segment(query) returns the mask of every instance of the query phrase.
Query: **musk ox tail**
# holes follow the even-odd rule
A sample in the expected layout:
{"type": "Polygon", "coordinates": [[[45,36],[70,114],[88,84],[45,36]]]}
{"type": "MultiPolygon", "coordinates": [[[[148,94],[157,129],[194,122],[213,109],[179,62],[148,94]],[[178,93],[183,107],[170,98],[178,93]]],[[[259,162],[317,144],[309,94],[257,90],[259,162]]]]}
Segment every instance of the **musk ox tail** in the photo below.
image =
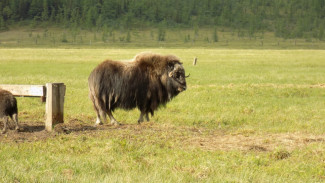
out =
{"type": "Polygon", "coordinates": [[[104,101],[100,98],[98,97],[99,95],[99,84],[97,83],[96,82],[94,74],[91,74],[88,79],[89,93],[89,97],[92,102],[93,102],[93,106],[96,111],[97,112],[99,113],[101,111],[107,111],[104,101]]]}

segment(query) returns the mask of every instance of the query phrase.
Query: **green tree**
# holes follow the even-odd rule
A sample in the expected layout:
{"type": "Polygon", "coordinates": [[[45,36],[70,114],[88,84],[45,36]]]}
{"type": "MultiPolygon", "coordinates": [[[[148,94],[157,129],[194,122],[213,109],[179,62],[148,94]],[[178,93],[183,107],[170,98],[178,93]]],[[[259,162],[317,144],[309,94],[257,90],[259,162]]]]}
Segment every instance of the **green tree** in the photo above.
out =
{"type": "Polygon", "coordinates": [[[218,36],[217,29],[215,26],[213,34],[213,40],[214,42],[218,42],[219,41],[218,36]]]}
{"type": "Polygon", "coordinates": [[[3,18],[1,14],[0,17],[0,31],[3,30],[1,31],[6,30],[8,29],[6,25],[6,23],[3,18]]]}
{"type": "Polygon", "coordinates": [[[71,12],[71,15],[70,20],[71,24],[70,26],[74,29],[76,29],[79,25],[80,21],[78,20],[80,19],[79,16],[79,10],[78,8],[74,8],[71,12]]]}
{"type": "Polygon", "coordinates": [[[322,41],[323,39],[324,41],[324,24],[321,24],[319,30],[318,39],[322,41]]]}
{"type": "Polygon", "coordinates": [[[28,14],[30,18],[34,18],[36,16],[40,16],[42,11],[42,8],[43,4],[38,0],[32,0],[29,8],[28,14]]]}
{"type": "Polygon", "coordinates": [[[126,42],[129,42],[127,43],[131,42],[131,35],[129,30],[127,33],[126,40],[126,42]]]}
{"type": "Polygon", "coordinates": [[[96,23],[97,31],[101,29],[103,25],[103,20],[102,15],[99,15],[96,21],[96,23]]]}
{"type": "Polygon", "coordinates": [[[104,25],[102,33],[102,40],[105,44],[108,40],[108,32],[107,27],[108,26],[104,25]]]}
{"type": "Polygon", "coordinates": [[[157,33],[158,37],[158,41],[165,41],[166,30],[164,28],[160,27],[158,29],[158,35],[157,33]]]}
{"type": "Polygon", "coordinates": [[[43,11],[41,15],[42,22],[43,21],[47,21],[48,20],[49,12],[47,0],[43,0],[43,11]]]}
{"type": "Polygon", "coordinates": [[[5,6],[2,10],[2,15],[4,20],[6,21],[10,19],[13,14],[13,13],[9,6],[5,6]]]}
{"type": "Polygon", "coordinates": [[[160,41],[165,41],[166,31],[166,22],[165,20],[161,22],[158,27],[158,32],[157,37],[158,35],[157,40],[160,41]]]}
{"type": "Polygon", "coordinates": [[[93,15],[94,13],[92,8],[90,8],[87,12],[86,18],[86,22],[84,23],[86,23],[86,27],[89,29],[91,29],[93,27],[94,23],[93,15]]]}
{"type": "Polygon", "coordinates": [[[324,23],[325,15],[325,0],[291,0],[226,0],[180,0],[176,1],[168,0],[138,0],[134,1],[130,0],[0,0],[0,11],[2,28],[18,22],[22,20],[37,20],[37,24],[47,22],[56,23],[66,28],[77,27],[91,30],[94,28],[101,30],[104,24],[108,24],[116,29],[118,28],[126,30],[136,27],[136,28],[144,26],[158,28],[158,35],[157,39],[161,41],[166,39],[166,30],[170,27],[192,27],[194,31],[193,39],[197,38],[199,29],[198,26],[212,27],[213,26],[221,26],[233,32],[238,31],[238,36],[246,36],[253,37],[260,32],[273,31],[277,37],[291,38],[311,36],[318,39],[323,33],[323,29],[320,25],[324,23]]]}
{"type": "Polygon", "coordinates": [[[250,38],[254,37],[256,30],[257,25],[256,20],[254,16],[251,16],[249,20],[248,34],[250,38]]]}
{"type": "Polygon", "coordinates": [[[55,16],[56,16],[55,12],[55,8],[52,7],[50,18],[49,17],[50,22],[55,22],[55,16]]]}

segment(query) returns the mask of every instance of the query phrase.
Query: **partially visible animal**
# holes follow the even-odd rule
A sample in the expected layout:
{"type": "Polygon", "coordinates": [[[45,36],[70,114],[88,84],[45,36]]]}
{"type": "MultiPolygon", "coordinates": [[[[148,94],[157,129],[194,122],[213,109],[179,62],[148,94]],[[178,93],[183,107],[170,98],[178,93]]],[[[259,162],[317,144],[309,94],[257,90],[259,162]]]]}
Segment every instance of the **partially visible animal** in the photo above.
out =
{"type": "Polygon", "coordinates": [[[17,130],[19,129],[18,120],[18,116],[17,101],[15,97],[8,91],[0,88],[0,119],[2,118],[4,121],[4,126],[2,132],[2,133],[6,133],[8,126],[8,117],[10,117],[15,123],[15,129],[17,130]]]}
{"type": "Polygon", "coordinates": [[[144,116],[148,122],[149,120],[149,112],[153,117],[155,109],[156,111],[159,106],[163,106],[174,97],[187,88],[186,81],[185,71],[178,57],[171,55],[163,55],[151,53],[142,53],[135,56],[135,57],[131,62],[126,62],[107,60],[98,65],[91,73],[88,79],[89,89],[89,96],[93,103],[97,115],[97,119],[95,125],[106,123],[106,114],[108,114],[111,124],[117,125],[119,124],[112,114],[113,111],[118,108],[129,110],[137,107],[141,111],[138,123],[144,122],[144,116]]]}

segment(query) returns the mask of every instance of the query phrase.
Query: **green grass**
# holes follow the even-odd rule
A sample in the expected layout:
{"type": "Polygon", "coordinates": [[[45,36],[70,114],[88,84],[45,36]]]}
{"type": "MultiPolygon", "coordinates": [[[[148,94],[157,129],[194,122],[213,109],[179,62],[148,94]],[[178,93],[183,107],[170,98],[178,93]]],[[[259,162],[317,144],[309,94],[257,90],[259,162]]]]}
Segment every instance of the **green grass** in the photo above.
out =
{"type": "MultiPolygon", "coordinates": [[[[92,69],[102,61],[108,58],[115,60],[126,60],[143,51],[150,51],[165,54],[174,54],[181,58],[187,73],[192,75],[187,79],[188,90],[182,93],[169,103],[166,108],[159,109],[153,118],[155,130],[138,131],[131,126],[127,129],[118,129],[79,134],[74,133],[67,135],[61,134],[47,140],[17,143],[13,142],[0,142],[0,182],[173,182],[321,182],[325,180],[325,152],[324,139],[316,139],[314,143],[303,143],[299,146],[288,147],[280,144],[266,151],[242,150],[236,147],[227,149],[207,147],[203,148],[199,145],[191,145],[188,139],[202,138],[212,140],[219,133],[230,136],[240,134],[253,138],[258,135],[263,137],[263,145],[273,140],[269,135],[294,134],[302,134],[301,141],[304,142],[306,134],[321,135],[325,133],[325,74],[324,50],[276,50],[184,48],[170,49],[141,48],[137,49],[80,49],[2,48],[0,52],[0,84],[44,84],[48,82],[64,82],[67,88],[65,100],[65,122],[77,119],[92,125],[95,120],[95,113],[88,97],[87,78],[92,69]],[[204,134],[193,133],[190,129],[200,129],[204,134]],[[191,65],[195,56],[199,61],[196,66],[191,65]]],[[[45,105],[36,98],[18,98],[20,122],[28,123],[44,121],[45,105]]],[[[137,110],[126,111],[118,110],[113,115],[124,124],[136,124],[139,114],[137,110]]]]}
{"type": "MultiPolygon", "coordinates": [[[[325,120],[324,101],[325,63],[323,59],[324,51],[306,50],[294,50],[290,51],[274,50],[227,50],[205,49],[148,49],[151,51],[166,54],[171,53],[179,56],[184,64],[187,73],[192,74],[188,80],[188,90],[177,97],[165,107],[159,110],[152,121],[181,125],[194,125],[215,128],[235,129],[239,128],[279,132],[287,132],[298,131],[324,133],[325,129],[319,127],[325,120]],[[198,57],[198,65],[193,67],[192,62],[194,57],[198,57]]],[[[65,116],[67,120],[77,118],[92,119],[94,114],[88,95],[87,78],[92,69],[99,63],[107,58],[118,60],[129,59],[139,52],[146,51],[146,49],[7,49],[1,49],[0,83],[7,84],[44,84],[48,82],[62,82],[66,84],[67,88],[65,107],[65,116]]],[[[24,111],[21,118],[32,116],[33,120],[42,121],[44,116],[39,110],[44,110],[44,105],[36,99],[18,98],[21,111],[24,111]]],[[[139,115],[137,110],[127,112],[119,110],[116,114],[117,119],[126,123],[134,123],[139,115]]]]}
{"type": "Polygon", "coordinates": [[[290,157],[283,159],[276,158],[281,150],[276,150],[267,153],[231,151],[203,151],[199,149],[183,149],[174,144],[170,144],[170,139],[161,140],[153,138],[156,142],[142,141],[141,136],[133,139],[105,138],[105,134],[98,138],[93,138],[70,136],[60,137],[43,142],[38,142],[18,144],[0,144],[1,149],[0,180],[4,182],[12,182],[16,181],[25,182],[142,182],[262,182],[321,182],[324,178],[324,165],[322,161],[324,157],[324,145],[310,146],[305,149],[290,151],[290,157]]]}

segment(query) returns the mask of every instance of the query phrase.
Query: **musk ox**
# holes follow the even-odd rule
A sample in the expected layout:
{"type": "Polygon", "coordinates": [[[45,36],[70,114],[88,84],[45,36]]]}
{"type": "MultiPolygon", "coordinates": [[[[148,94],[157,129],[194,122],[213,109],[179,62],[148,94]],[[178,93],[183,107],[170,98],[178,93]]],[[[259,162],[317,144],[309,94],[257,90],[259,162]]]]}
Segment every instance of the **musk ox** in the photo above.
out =
{"type": "Polygon", "coordinates": [[[18,123],[18,117],[17,102],[15,97],[8,91],[4,90],[0,88],[0,119],[3,118],[4,120],[4,127],[2,131],[2,133],[5,133],[7,131],[8,121],[8,117],[9,117],[14,121],[16,126],[16,130],[20,129],[19,128],[18,123]]]}
{"type": "Polygon", "coordinates": [[[118,125],[117,120],[113,117],[112,112],[117,108],[129,110],[137,107],[141,111],[138,123],[144,122],[144,116],[148,122],[149,120],[149,113],[153,116],[155,111],[159,106],[164,105],[174,97],[186,89],[185,71],[180,60],[176,56],[170,55],[162,55],[151,53],[142,53],[135,56],[135,57],[132,61],[126,62],[107,60],[98,65],[91,73],[88,79],[89,89],[89,96],[93,103],[95,110],[97,113],[97,119],[95,125],[106,123],[106,114],[108,114],[111,124],[118,125]]]}

